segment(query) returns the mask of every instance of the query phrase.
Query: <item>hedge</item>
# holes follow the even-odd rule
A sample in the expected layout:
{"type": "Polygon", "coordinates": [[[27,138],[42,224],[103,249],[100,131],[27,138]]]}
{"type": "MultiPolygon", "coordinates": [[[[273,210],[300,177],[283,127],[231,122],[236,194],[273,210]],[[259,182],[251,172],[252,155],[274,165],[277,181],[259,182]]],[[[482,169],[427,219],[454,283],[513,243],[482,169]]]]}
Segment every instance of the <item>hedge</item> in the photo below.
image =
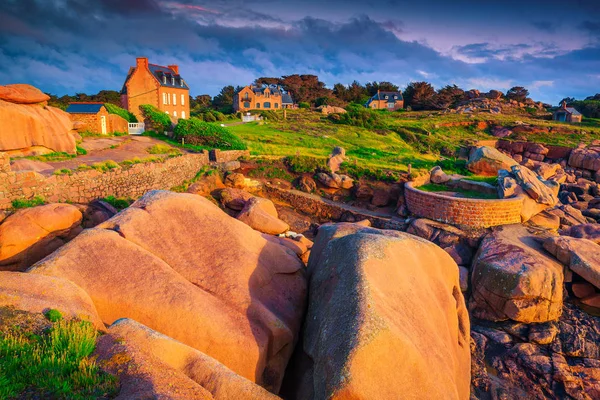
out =
{"type": "Polygon", "coordinates": [[[228,150],[246,150],[247,146],[243,141],[223,127],[202,121],[196,118],[181,119],[174,130],[174,134],[177,140],[184,139],[186,144],[201,146],[212,149],[214,148],[228,150]]]}
{"type": "Polygon", "coordinates": [[[172,124],[170,117],[165,113],[159,110],[155,107],[151,105],[146,104],[144,105],[139,105],[145,118],[149,120],[151,126],[146,127],[147,130],[154,130],[158,132],[163,132],[171,130],[172,124]]]}
{"type": "Polygon", "coordinates": [[[105,103],[104,105],[107,110],[110,114],[115,114],[120,116],[126,120],[131,123],[136,123],[138,122],[137,118],[133,114],[126,110],[111,103],[105,103]]]}

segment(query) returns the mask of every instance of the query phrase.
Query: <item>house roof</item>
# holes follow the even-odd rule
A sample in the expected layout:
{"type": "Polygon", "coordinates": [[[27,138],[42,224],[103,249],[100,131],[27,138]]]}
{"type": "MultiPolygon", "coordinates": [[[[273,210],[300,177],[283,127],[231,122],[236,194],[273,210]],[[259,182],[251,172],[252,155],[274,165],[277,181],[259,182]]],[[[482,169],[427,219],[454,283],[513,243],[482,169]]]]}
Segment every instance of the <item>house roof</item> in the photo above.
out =
{"type": "Polygon", "coordinates": [[[172,69],[163,66],[152,64],[148,64],[149,69],[151,73],[155,76],[163,87],[180,88],[189,89],[185,81],[180,75],[175,73],[172,69]],[[172,78],[175,78],[174,85],[172,82],[172,78]],[[166,77],[166,80],[163,80],[163,77],[166,77]]]}
{"type": "Polygon", "coordinates": [[[388,99],[393,96],[397,96],[395,100],[403,100],[403,97],[401,92],[397,91],[380,91],[372,97],[371,100],[388,100],[384,97],[387,95],[388,99]]]}
{"type": "Polygon", "coordinates": [[[578,112],[575,108],[571,107],[567,107],[566,109],[570,114],[575,115],[580,115],[582,114],[578,112]]]}
{"type": "Polygon", "coordinates": [[[70,103],[65,112],[76,114],[97,114],[101,109],[104,105],[104,103],[90,103],[92,102],[84,103],[70,103]]]}
{"type": "Polygon", "coordinates": [[[291,96],[287,93],[283,93],[282,98],[282,104],[293,104],[293,100],[291,96]]]}

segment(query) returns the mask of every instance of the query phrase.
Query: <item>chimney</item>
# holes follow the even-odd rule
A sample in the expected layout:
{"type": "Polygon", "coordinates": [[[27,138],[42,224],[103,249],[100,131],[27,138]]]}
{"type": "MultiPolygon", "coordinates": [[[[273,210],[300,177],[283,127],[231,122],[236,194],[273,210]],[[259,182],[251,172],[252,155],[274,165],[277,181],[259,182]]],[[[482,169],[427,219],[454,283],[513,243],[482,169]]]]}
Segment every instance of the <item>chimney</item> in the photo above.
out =
{"type": "Polygon", "coordinates": [[[563,102],[561,104],[561,108],[563,109],[567,109],[567,103],[564,99],[563,102]]]}
{"type": "Polygon", "coordinates": [[[168,69],[169,68],[174,71],[176,75],[179,75],[179,70],[178,65],[168,65],[168,69]]]}
{"type": "Polygon", "coordinates": [[[137,67],[148,68],[148,58],[146,57],[137,57],[136,60],[137,67]]]}

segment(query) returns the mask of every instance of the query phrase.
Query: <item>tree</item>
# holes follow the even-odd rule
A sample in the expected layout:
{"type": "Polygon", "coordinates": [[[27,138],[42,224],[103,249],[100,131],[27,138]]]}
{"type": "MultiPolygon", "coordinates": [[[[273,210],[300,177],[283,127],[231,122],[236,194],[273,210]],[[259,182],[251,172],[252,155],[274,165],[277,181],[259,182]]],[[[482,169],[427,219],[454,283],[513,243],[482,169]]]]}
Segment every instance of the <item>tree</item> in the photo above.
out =
{"type": "Polygon", "coordinates": [[[378,90],[381,91],[399,91],[399,86],[395,85],[392,83],[384,81],[380,82],[372,81],[374,82],[368,82],[365,87],[367,94],[371,97],[377,94],[378,90]]]}
{"type": "Polygon", "coordinates": [[[229,85],[222,88],[219,94],[214,97],[212,101],[213,107],[218,110],[225,113],[231,113],[233,109],[233,98],[236,90],[233,86],[229,85]]]}
{"type": "Polygon", "coordinates": [[[451,107],[454,108],[461,102],[465,99],[465,94],[464,90],[455,85],[448,85],[443,88],[439,90],[432,100],[432,106],[437,109],[446,109],[451,107]]]}
{"type": "Polygon", "coordinates": [[[525,88],[520,86],[516,86],[514,87],[513,87],[507,91],[506,96],[508,99],[513,100],[520,102],[525,102],[528,96],[529,96],[529,91],[525,88]]]}
{"type": "Polygon", "coordinates": [[[281,82],[282,87],[291,95],[295,102],[304,102],[315,103],[316,99],[323,97],[333,97],[333,92],[329,89],[326,88],[324,83],[320,81],[316,75],[296,75],[283,76],[281,82]]]}
{"type": "Polygon", "coordinates": [[[422,110],[429,109],[433,108],[433,103],[434,97],[436,93],[432,85],[426,82],[411,82],[407,87],[404,92],[404,97],[405,103],[411,106],[415,110],[422,110]]]}
{"type": "Polygon", "coordinates": [[[261,77],[255,80],[255,84],[259,86],[264,84],[269,85],[280,85],[281,83],[281,78],[267,77],[261,77]]]}

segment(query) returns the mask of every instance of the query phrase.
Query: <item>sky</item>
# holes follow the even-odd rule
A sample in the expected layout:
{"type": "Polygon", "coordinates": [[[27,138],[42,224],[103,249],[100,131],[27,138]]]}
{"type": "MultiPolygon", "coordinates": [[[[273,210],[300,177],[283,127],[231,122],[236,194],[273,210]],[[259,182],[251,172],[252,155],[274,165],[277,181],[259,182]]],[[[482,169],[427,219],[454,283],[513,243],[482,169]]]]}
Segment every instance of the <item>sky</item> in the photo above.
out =
{"type": "Polygon", "coordinates": [[[205,94],[216,95],[224,85],[246,85],[261,76],[275,77],[293,74],[315,74],[330,87],[335,83],[390,81],[403,88],[411,81],[428,81],[438,88],[451,83],[466,89],[507,91],[512,86],[526,86],[535,100],[556,104],[564,97],[584,98],[600,91],[600,0],[505,0],[501,1],[481,0],[410,0],[298,0],[292,1],[252,0],[0,0],[0,84],[27,83],[54,94],[96,93],[100,90],[120,90],[129,68],[138,56],[148,57],[151,63],[164,65],[177,64],[193,95],[205,94]]]}

